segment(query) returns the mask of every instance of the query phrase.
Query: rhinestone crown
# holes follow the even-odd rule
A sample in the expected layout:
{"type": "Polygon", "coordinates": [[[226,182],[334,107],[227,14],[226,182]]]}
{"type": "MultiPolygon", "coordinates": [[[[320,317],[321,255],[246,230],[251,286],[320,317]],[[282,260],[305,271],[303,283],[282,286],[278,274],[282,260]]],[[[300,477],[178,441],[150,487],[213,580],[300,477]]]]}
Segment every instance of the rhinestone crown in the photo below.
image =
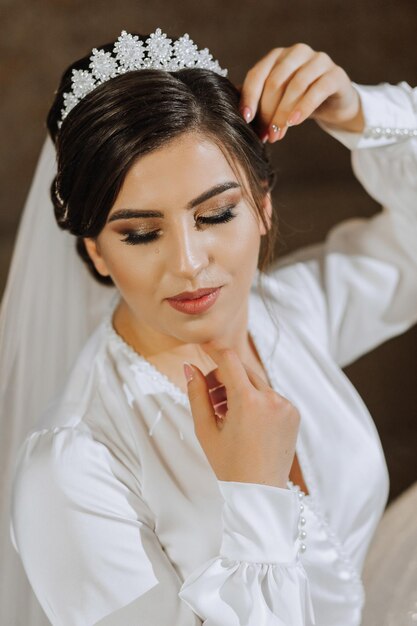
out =
{"type": "Polygon", "coordinates": [[[192,68],[197,67],[211,70],[223,76],[227,76],[227,70],[220,67],[218,61],[214,59],[207,48],[200,50],[187,33],[178,38],[173,45],[171,39],[158,28],[146,40],[145,44],[135,35],[130,34],[123,30],[114,45],[112,53],[100,49],[94,48],[90,57],[90,70],[72,70],[72,87],[70,91],[63,94],[64,106],[61,110],[61,120],[57,123],[60,128],[63,121],[71,110],[89,93],[103,83],[121,74],[131,71],[143,69],[158,69],[172,72],[185,68],[192,68]]]}

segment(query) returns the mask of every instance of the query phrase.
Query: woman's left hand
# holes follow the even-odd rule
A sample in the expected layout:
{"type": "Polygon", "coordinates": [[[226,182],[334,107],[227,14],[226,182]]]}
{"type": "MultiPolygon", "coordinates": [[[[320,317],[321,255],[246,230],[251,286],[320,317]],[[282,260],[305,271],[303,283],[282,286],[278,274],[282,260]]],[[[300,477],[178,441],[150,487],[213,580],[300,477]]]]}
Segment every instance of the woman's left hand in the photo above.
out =
{"type": "Polygon", "coordinates": [[[356,132],[363,132],[364,121],[360,98],[346,72],[331,59],[327,53],[315,51],[305,43],[298,43],[290,47],[273,49],[256,63],[247,73],[241,88],[240,108],[246,121],[251,122],[257,114],[261,128],[261,139],[269,138],[270,142],[284,138],[289,126],[302,123],[309,118],[319,120],[341,129],[356,132]],[[250,108],[251,116],[246,118],[244,107],[250,108]]]}

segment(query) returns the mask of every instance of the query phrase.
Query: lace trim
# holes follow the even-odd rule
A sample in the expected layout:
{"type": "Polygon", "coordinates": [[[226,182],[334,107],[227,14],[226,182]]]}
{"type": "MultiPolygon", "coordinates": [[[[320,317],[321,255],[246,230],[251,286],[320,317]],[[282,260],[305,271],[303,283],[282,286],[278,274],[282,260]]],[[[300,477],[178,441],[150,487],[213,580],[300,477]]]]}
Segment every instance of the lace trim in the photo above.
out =
{"type": "MultiPolygon", "coordinates": [[[[362,581],[356,569],[323,513],[319,501],[317,485],[309,463],[302,447],[300,438],[298,438],[296,450],[302,473],[308,487],[309,494],[305,494],[301,487],[289,480],[287,484],[290,489],[304,493],[303,502],[315,515],[318,522],[338,555],[339,560],[346,568],[350,575],[351,582],[362,602],[364,601],[364,589],[362,581]]],[[[136,367],[147,374],[154,380],[159,382],[164,391],[173,398],[175,402],[180,404],[189,410],[190,406],[188,397],[175,383],[137,352],[117,333],[112,323],[113,314],[118,301],[118,297],[111,301],[109,308],[103,317],[103,325],[109,337],[128,358],[133,362],[136,367]]],[[[270,363],[271,357],[266,358],[263,341],[256,329],[254,320],[248,315],[248,328],[250,336],[262,362],[269,379],[275,389],[278,389],[270,363]]]]}
{"type": "MultiPolygon", "coordinates": [[[[189,409],[190,407],[188,396],[167,376],[157,368],[124,340],[116,331],[112,323],[113,313],[119,301],[119,293],[110,303],[108,309],[103,317],[103,325],[107,334],[118,347],[134,364],[136,368],[150,376],[154,380],[159,382],[162,389],[174,399],[174,401],[189,409]]],[[[251,315],[248,315],[248,328],[250,337],[260,357],[269,379],[276,389],[275,381],[270,370],[270,365],[271,357],[266,357],[263,348],[262,340],[257,331],[251,315]]],[[[306,499],[310,496],[304,493],[299,485],[295,485],[291,480],[287,483],[303,493],[306,499]]],[[[304,476],[306,475],[303,466],[302,471],[304,476]]]]}
{"type": "MultiPolygon", "coordinates": [[[[175,402],[180,404],[189,409],[190,405],[188,395],[183,392],[173,381],[127,343],[117,332],[112,323],[113,314],[119,300],[119,295],[117,294],[117,298],[111,301],[108,309],[103,317],[102,322],[106,332],[111,339],[119,348],[134,364],[139,370],[147,374],[154,380],[159,382],[163,390],[168,394],[172,396],[175,402]]],[[[254,327],[254,323],[249,315],[248,326],[249,334],[259,354],[259,338],[254,327]]],[[[264,365],[269,377],[269,368],[264,365]]],[[[263,362],[266,359],[262,358],[263,362]]]]}
{"type": "Polygon", "coordinates": [[[110,308],[103,317],[103,325],[107,334],[113,342],[134,364],[134,367],[147,374],[154,380],[159,382],[163,390],[174,399],[176,403],[180,404],[189,409],[190,405],[188,397],[177,385],[162,372],[155,367],[152,363],[147,360],[123,339],[116,331],[112,323],[112,319],[114,311],[118,302],[112,302],[110,308]]]}

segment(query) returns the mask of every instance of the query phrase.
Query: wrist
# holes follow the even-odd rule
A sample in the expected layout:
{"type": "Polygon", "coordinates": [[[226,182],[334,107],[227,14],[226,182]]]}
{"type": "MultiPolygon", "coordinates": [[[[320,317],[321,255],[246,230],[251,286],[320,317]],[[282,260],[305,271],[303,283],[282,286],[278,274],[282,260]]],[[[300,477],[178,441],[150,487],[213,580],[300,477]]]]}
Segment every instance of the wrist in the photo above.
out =
{"type": "Polygon", "coordinates": [[[351,118],[345,121],[338,124],[338,128],[345,131],[359,133],[363,133],[365,126],[365,120],[363,110],[361,103],[360,97],[357,91],[355,90],[356,95],[357,93],[357,102],[358,102],[356,114],[351,118]]]}
{"type": "Polygon", "coordinates": [[[224,501],[222,513],[223,527],[223,533],[220,551],[220,555],[232,560],[241,560],[262,563],[270,562],[279,563],[295,563],[299,544],[298,538],[300,515],[299,497],[295,491],[266,485],[228,481],[219,481],[218,485],[224,501]]]}

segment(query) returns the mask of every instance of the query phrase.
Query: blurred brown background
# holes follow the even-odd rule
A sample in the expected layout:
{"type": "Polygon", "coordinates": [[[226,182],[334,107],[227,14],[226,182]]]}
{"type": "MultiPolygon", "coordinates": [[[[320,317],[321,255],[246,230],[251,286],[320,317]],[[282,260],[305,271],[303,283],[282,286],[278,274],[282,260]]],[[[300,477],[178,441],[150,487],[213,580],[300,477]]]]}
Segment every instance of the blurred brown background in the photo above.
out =
{"type": "MultiPolygon", "coordinates": [[[[0,83],[1,88],[0,111],[2,130],[0,169],[1,184],[0,225],[0,294],[4,289],[19,219],[45,133],[45,117],[61,73],[68,64],[98,45],[115,39],[123,29],[148,33],[160,26],[165,33],[176,36],[188,32],[199,48],[207,47],[236,84],[241,84],[248,69],[273,47],[305,42],[316,50],[325,50],[357,83],[370,84],[405,81],[416,86],[417,55],[416,48],[417,6],[415,0],[378,1],[374,0],[261,0],[244,2],[236,0],[201,2],[183,0],[179,2],[131,0],[82,1],[78,0],[1,0],[0,21],[2,27],[0,83]]],[[[276,253],[281,256],[303,245],[322,240],[331,226],[351,216],[371,216],[380,208],[365,192],[352,174],[349,151],[322,131],[313,121],[309,120],[298,128],[290,129],[284,140],[273,145],[271,149],[279,177],[274,193],[274,202],[281,219],[282,240],[276,253]]],[[[417,325],[408,332],[384,344],[345,370],[365,401],[376,423],[386,455],[391,478],[390,501],[417,479],[417,325]]]]}

